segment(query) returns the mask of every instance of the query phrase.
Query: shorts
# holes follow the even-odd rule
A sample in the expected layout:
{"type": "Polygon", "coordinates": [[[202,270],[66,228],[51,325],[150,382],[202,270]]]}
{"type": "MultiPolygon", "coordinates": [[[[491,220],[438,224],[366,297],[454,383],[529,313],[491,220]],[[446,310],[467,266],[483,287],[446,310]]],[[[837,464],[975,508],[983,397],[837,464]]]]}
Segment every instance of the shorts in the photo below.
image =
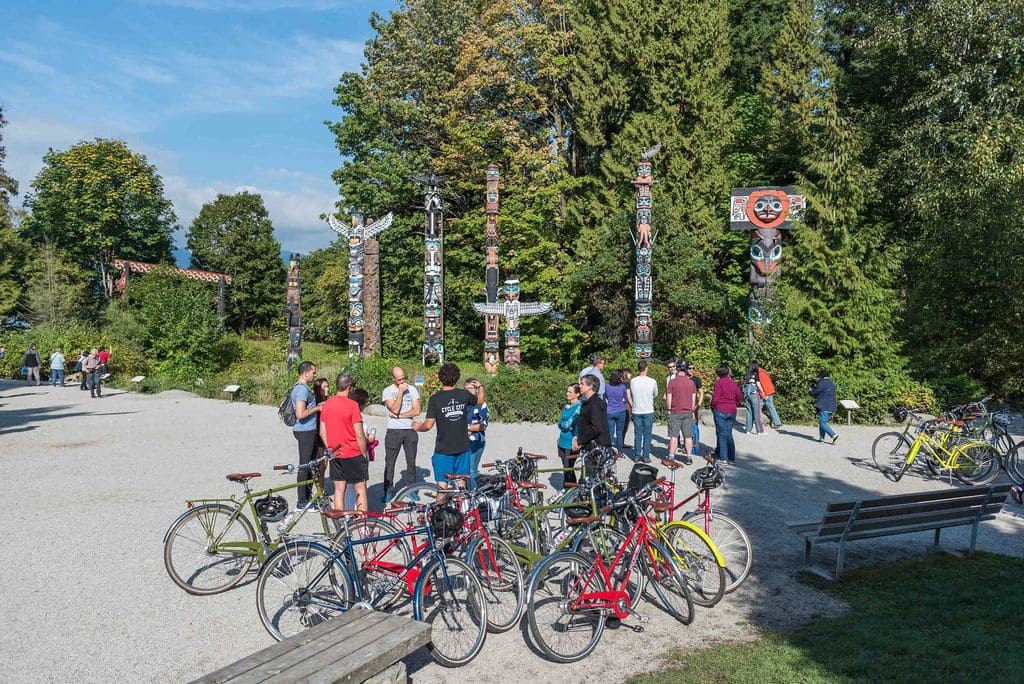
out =
{"type": "Polygon", "coordinates": [[[444,474],[457,474],[470,475],[471,460],[470,457],[471,451],[467,451],[459,454],[448,454],[434,453],[432,456],[432,464],[435,481],[439,484],[446,483],[454,482],[444,477],[444,474]]]}
{"type": "Polygon", "coordinates": [[[692,438],[692,434],[694,423],[694,416],[693,411],[681,414],[668,414],[668,439],[681,437],[683,439],[687,439],[692,438]]]}
{"type": "Polygon", "coordinates": [[[342,458],[333,458],[330,462],[330,476],[333,481],[343,481],[349,484],[356,484],[368,481],[368,461],[365,455],[359,455],[354,457],[342,458]]]}

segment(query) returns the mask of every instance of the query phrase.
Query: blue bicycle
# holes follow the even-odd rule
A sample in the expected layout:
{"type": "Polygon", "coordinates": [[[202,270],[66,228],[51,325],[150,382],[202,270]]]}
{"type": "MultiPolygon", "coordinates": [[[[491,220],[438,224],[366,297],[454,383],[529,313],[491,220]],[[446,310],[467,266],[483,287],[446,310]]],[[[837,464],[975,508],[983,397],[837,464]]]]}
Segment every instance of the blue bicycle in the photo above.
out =
{"type": "Polygon", "coordinates": [[[374,536],[354,534],[350,519],[362,520],[367,514],[357,511],[323,510],[323,515],[342,522],[344,529],[332,542],[313,539],[289,541],[265,562],[257,580],[257,607],[262,624],[279,641],[356,607],[376,610],[390,605],[404,586],[412,596],[414,619],[431,624],[431,656],[445,667],[458,667],[472,661],[481,650],[487,633],[487,601],[479,577],[467,563],[445,555],[444,540],[453,538],[463,527],[463,515],[446,501],[421,507],[423,526],[374,536]],[[393,544],[388,542],[409,538],[426,539],[426,544],[393,544]],[[410,546],[417,551],[410,560],[404,550],[410,546]]]}

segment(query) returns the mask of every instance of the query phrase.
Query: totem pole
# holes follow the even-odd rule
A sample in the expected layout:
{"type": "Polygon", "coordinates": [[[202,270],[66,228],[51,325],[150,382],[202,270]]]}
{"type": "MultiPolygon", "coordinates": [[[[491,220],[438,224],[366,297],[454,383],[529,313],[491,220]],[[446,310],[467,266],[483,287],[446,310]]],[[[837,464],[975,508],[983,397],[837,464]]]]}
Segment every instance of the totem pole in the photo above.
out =
{"type": "Polygon", "coordinates": [[[412,180],[426,187],[424,204],[426,216],[424,234],[425,243],[424,280],[424,338],[422,352],[422,361],[425,365],[429,361],[444,362],[443,280],[443,207],[438,187],[446,177],[435,175],[432,170],[428,176],[412,176],[412,180]]]}
{"type": "MultiPolygon", "coordinates": [[[[498,246],[497,224],[499,205],[499,168],[492,164],[487,167],[486,176],[486,193],[485,200],[487,261],[484,292],[487,304],[497,304],[499,291],[498,246]]],[[[498,349],[499,351],[498,331],[500,316],[496,314],[489,314],[485,316],[484,365],[488,373],[496,373],[499,365],[498,349]]]]}
{"type": "Polygon", "coordinates": [[[520,302],[520,281],[516,279],[506,279],[503,287],[498,289],[498,294],[504,296],[504,302],[486,303],[476,303],[472,305],[475,311],[486,316],[502,316],[505,320],[505,342],[504,363],[510,367],[517,367],[521,364],[520,348],[520,329],[519,322],[521,317],[548,313],[552,311],[553,303],[549,302],[520,302]]]}
{"type": "Polygon", "coordinates": [[[368,226],[364,226],[364,215],[359,212],[352,212],[351,227],[347,227],[328,213],[327,219],[329,225],[339,236],[347,238],[349,249],[349,310],[348,329],[349,357],[362,356],[365,342],[364,329],[366,322],[366,304],[364,294],[365,275],[364,270],[364,252],[366,239],[386,230],[392,223],[394,214],[390,213],[368,226]]]}
{"type": "Polygon", "coordinates": [[[287,280],[287,304],[286,308],[287,320],[288,342],[287,366],[289,373],[293,365],[299,363],[302,355],[301,342],[302,333],[301,320],[301,282],[299,264],[300,255],[292,253],[290,259],[287,280]]]}
{"type": "Polygon", "coordinates": [[[656,182],[652,178],[652,164],[650,160],[661,149],[661,145],[657,144],[642,153],[641,158],[637,163],[637,177],[632,182],[636,189],[636,229],[630,233],[635,245],[636,266],[635,279],[635,357],[646,359],[652,357],[653,341],[652,303],[653,279],[651,264],[652,248],[656,234],[652,234],[651,226],[652,214],[652,204],[651,187],[656,182]]]}
{"type": "Polygon", "coordinates": [[[783,250],[781,230],[795,228],[792,219],[799,219],[805,208],[805,198],[789,187],[756,187],[752,188],[734,188],[731,193],[730,226],[732,230],[752,230],[749,253],[751,260],[749,280],[752,285],[749,297],[748,318],[751,325],[749,340],[752,345],[765,326],[771,324],[770,307],[781,271],[780,262],[783,250]]]}

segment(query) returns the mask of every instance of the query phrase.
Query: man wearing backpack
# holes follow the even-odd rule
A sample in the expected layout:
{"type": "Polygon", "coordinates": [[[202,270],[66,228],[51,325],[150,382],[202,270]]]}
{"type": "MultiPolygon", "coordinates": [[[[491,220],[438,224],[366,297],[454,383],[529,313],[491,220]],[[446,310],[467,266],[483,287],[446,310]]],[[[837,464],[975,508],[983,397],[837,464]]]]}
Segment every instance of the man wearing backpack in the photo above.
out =
{"type": "Polygon", "coordinates": [[[41,361],[35,345],[33,343],[25,353],[23,359],[23,364],[27,369],[26,384],[34,383],[37,387],[40,383],[40,375],[41,361]]]}
{"type": "MultiPolygon", "coordinates": [[[[290,395],[295,411],[295,422],[291,429],[298,444],[299,464],[304,465],[314,459],[317,446],[318,424],[317,418],[322,406],[317,405],[315,396],[309,386],[316,376],[316,365],[309,361],[303,361],[298,368],[298,379],[291,391],[290,395]]],[[[297,508],[302,509],[309,503],[311,492],[311,485],[302,485],[298,491],[297,508]]],[[[311,479],[314,474],[305,468],[299,468],[296,479],[300,482],[311,479]]]]}

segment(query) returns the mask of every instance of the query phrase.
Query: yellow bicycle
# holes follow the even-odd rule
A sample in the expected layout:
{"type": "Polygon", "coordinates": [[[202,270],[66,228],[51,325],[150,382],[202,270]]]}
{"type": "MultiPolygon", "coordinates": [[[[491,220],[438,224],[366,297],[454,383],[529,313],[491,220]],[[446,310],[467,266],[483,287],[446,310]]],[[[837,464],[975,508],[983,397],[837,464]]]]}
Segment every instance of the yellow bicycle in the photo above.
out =
{"type": "Polygon", "coordinates": [[[982,485],[990,483],[998,477],[1000,453],[991,443],[979,440],[962,441],[961,421],[946,422],[938,420],[928,420],[922,422],[916,436],[911,438],[908,431],[901,432],[888,432],[878,437],[872,447],[872,457],[875,464],[887,479],[897,483],[919,457],[925,458],[929,468],[940,473],[946,472],[968,485],[982,485]]]}

